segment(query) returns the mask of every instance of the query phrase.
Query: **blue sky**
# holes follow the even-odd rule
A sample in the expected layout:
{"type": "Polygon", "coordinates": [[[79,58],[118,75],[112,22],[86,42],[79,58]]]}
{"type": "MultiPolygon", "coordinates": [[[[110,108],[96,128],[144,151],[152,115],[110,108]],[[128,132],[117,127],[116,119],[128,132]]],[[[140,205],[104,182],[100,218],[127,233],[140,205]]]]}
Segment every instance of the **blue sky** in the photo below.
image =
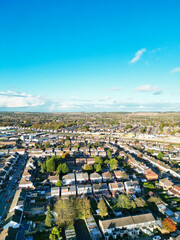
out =
{"type": "Polygon", "coordinates": [[[180,111],[180,0],[175,0],[128,0],[124,1],[120,0],[115,1],[97,0],[86,1],[58,0],[48,1],[44,0],[18,1],[0,1],[0,111],[39,111],[48,112],[91,111],[95,112],[104,111],[180,111]]]}

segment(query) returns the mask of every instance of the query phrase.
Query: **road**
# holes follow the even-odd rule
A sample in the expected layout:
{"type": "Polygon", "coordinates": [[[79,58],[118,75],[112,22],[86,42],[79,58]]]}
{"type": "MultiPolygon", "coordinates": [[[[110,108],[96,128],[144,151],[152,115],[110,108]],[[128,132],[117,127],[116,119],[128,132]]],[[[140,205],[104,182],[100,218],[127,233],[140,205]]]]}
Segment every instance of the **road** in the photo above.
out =
{"type": "Polygon", "coordinates": [[[6,217],[10,207],[11,203],[16,191],[16,188],[13,189],[13,185],[17,179],[21,176],[22,172],[24,169],[24,164],[27,160],[25,155],[21,156],[20,155],[19,163],[16,170],[15,169],[15,173],[11,175],[12,177],[12,178],[8,183],[9,185],[7,186],[9,187],[5,186],[6,191],[2,192],[0,196],[0,212],[1,220],[6,217]],[[9,203],[7,203],[5,202],[9,199],[10,200],[9,203]],[[4,196],[7,194],[7,197],[4,196]],[[21,168],[23,167],[23,170],[21,168]]]}

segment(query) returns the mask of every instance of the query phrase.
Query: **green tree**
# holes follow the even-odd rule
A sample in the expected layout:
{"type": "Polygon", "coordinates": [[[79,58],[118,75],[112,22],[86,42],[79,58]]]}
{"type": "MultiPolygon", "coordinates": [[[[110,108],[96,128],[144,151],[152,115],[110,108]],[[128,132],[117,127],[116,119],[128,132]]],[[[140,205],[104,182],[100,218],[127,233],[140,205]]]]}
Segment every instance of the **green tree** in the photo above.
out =
{"type": "Polygon", "coordinates": [[[62,154],[62,159],[69,158],[70,156],[69,152],[66,152],[62,154]]]}
{"type": "Polygon", "coordinates": [[[164,124],[161,120],[161,123],[159,127],[160,131],[163,132],[164,124]]]}
{"type": "Polygon", "coordinates": [[[59,240],[63,238],[60,236],[61,229],[60,228],[60,232],[57,227],[53,227],[53,228],[50,234],[49,239],[52,240],[59,240]]]}
{"type": "Polygon", "coordinates": [[[75,213],[73,205],[73,202],[69,200],[65,199],[59,199],[55,205],[55,206],[54,210],[57,216],[56,217],[56,224],[59,226],[63,226],[63,227],[72,225],[73,224],[74,224],[75,217],[75,213]]]}
{"type": "Polygon", "coordinates": [[[77,147],[79,150],[80,147],[80,143],[78,143],[74,146],[77,147]]]}
{"type": "Polygon", "coordinates": [[[61,174],[65,174],[69,172],[69,169],[66,163],[62,163],[64,164],[59,164],[59,167],[58,165],[56,173],[57,175],[61,174]]]}
{"type": "Polygon", "coordinates": [[[131,204],[131,208],[134,209],[137,207],[134,201],[132,199],[131,204]]]}
{"type": "Polygon", "coordinates": [[[65,145],[68,149],[70,146],[70,140],[66,140],[65,143],[65,145]]]}
{"type": "Polygon", "coordinates": [[[159,152],[157,156],[158,159],[161,160],[162,160],[164,156],[162,152],[159,152]]]}
{"type": "Polygon", "coordinates": [[[111,161],[112,157],[112,149],[108,149],[107,151],[107,155],[108,159],[110,159],[111,161]]]}
{"type": "Polygon", "coordinates": [[[43,149],[42,150],[44,149],[43,143],[42,145],[42,141],[39,145],[39,149],[43,149]]]}
{"type": "Polygon", "coordinates": [[[85,164],[84,169],[84,170],[88,172],[92,172],[93,170],[93,165],[91,164],[85,164]]]}
{"type": "Polygon", "coordinates": [[[95,157],[95,163],[98,164],[102,165],[103,163],[103,161],[101,157],[100,156],[96,156],[98,157],[95,157]]]}
{"type": "Polygon", "coordinates": [[[52,215],[50,209],[50,207],[48,206],[45,220],[45,226],[48,227],[52,227],[52,215]]]}
{"type": "Polygon", "coordinates": [[[108,212],[107,207],[103,199],[101,198],[98,204],[98,208],[100,211],[100,215],[102,218],[107,215],[108,215],[108,212]]]}
{"type": "Polygon", "coordinates": [[[73,203],[75,213],[75,217],[78,218],[87,218],[91,216],[90,205],[90,203],[88,199],[86,198],[76,198],[73,203]]]}
{"type": "Polygon", "coordinates": [[[56,169],[56,164],[54,159],[52,158],[51,158],[48,160],[47,158],[46,163],[47,172],[54,172],[56,169]]]}
{"type": "Polygon", "coordinates": [[[110,160],[108,159],[107,159],[103,162],[108,166],[110,164],[110,160]]]}
{"type": "MultiPolygon", "coordinates": [[[[171,151],[175,150],[174,149],[174,148],[170,143],[168,146],[168,150],[171,151]]],[[[180,134],[180,129],[179,132],[180,134]]]]}
{"type": "Polygon", "coordinates": [[[147,127],[143,126],[145,127],[141,128],[140,132],[143,133],[145,133],[147,131],[147,127]]]}
{"type": "Polygon", "coordinates": [[[146,202],[141,198],[135,198],[134,201],[137,207],[144,207],[146,204],[146,202]]]}
{"type": "Polygon", "coordinates": [[[62,185],[62,181],[60,180],[59,179],[55,185],[58,187],[61,187],[62,185]]]}
{"type": "Polygon", "coordinates": [[[46,169],[46,162],[43,162],[41,165],[41,171],[40,169],[41,173],[45,173],[46,169]]]}
{"type": "Polygon", "coordinates": [[[116,170],[118,165],[118,159],[117,161],[114,157],[113,159],[111,159],[109,163],[110,167],[112,170],[116,170]]]}
{"type": "Polygon", "coordinates": [[[91,146],[91,144],[89,143],[87,143],[87,147],[90,148],[91,146]]]}
{"type": "Polygon", "coordinates": [[[91,210],[90,201],[86,198],[84,198],[83,201],[83,206],[84,216],[85,218],[89,218],[91,215],[91,213],[90,208],[91,210]]]}
{"type": "Polygon", "coordinates": [[[132,125],[131,124],[127,124],[124,129],[126,130],[132,128],[132,125]]]}
{"type": "Polygon", "coordinates": [[[161,203],[162,202],[161,199],[162,198],[156,197],[151,196],[148,200],[148,202],[151,202],[156,204],[156,205],[161,203]]]}
{"type": "Polygon", "coordinates": [[[75,217],[80,219],[84,218],[82,206],[82,203],[83,199],[81,198],[76,198],[73,203],[73,207],[75,212],[75,217]]]}
{"type": "Polygon", "coordinates": [[[47,142],[45,144],[45,149],[50,148],[50,144],[51,143],[47,142]]]}
{"type": "Polygon", "coordinates": [[[131,206],[131,202],[129,196],[128,195],[120,194],[118,198],[117,205],[117,207],[125,209],[129,209],[133,206],[131,206]]]}
{"type": "Polygon", "coordinates": [[[97,173],[102,172],[102,169],[100,164],[96,164],[95,167],[97,173]]]}

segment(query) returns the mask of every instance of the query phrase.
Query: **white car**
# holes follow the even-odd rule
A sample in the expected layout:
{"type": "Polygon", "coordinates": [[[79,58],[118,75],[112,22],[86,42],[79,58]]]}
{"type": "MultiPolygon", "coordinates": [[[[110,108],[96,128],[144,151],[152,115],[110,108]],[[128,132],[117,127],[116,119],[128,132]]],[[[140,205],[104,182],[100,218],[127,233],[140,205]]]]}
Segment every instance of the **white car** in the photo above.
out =
{"type": "Polygon", "coordinates": [[[160,240],[162,238],[158,235],[156,236],[155,237],[154,235],[153,240],[160,240]]]}

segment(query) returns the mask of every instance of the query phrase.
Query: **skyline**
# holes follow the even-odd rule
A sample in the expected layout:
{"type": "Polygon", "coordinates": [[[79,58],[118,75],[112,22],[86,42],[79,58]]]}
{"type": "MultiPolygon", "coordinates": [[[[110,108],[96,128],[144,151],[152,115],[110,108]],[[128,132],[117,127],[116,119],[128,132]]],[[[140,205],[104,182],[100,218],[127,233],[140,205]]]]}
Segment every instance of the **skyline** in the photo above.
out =
{"type": "Polygon", "coordinates": [[[0,94],[0,111],[57,112],[80,112],[151,111],[180,111],[180,33],[179,29],[180,21],[180,4],[179,0],[153,1],[130,1],[119,1],[91,1],[91,4],[83,1],[67,1],[55,1],[51,3],[47,1],[33,1],[29,2],[19,1],[7,1],[0,4],[0,77],[1,81],[0,94]]]}

